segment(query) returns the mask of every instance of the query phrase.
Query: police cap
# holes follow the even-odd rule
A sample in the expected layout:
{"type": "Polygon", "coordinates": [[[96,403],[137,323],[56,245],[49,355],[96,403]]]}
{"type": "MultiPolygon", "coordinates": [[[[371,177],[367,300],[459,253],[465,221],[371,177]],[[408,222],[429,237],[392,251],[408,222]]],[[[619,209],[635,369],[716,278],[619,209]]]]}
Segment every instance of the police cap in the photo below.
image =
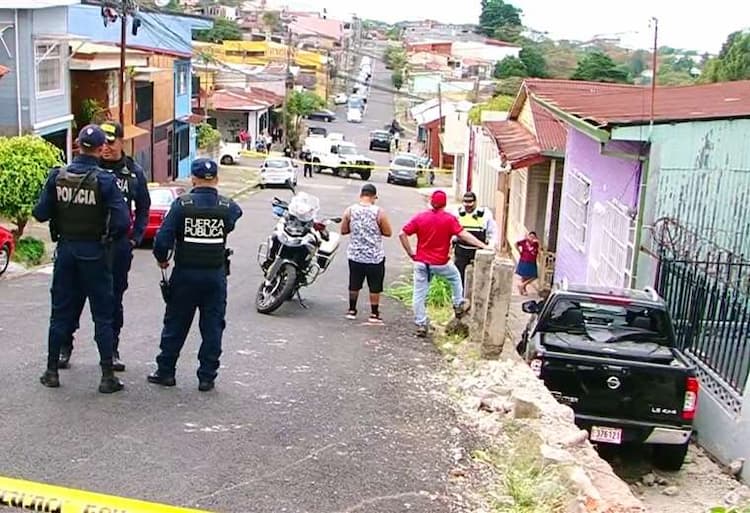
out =
{"type": "Polygon", "coordinates": [[[99,126],[105,132],[107,141],[112,142],[116,140],[124,137],[124,130],[121,124],[115,121],[106,121],[99,126]]]}
{"type": "Polygon", "coordinates": [[[106,134],[96,125],[91,124],[82,128],[78,136],[78,141],[80,145],[86,148],[96,148],[105,144],[106,140],[106,134]]]}
{"type": "Polygon", "coordinates": [[[191,167],[191,173],[192,175],[202,179],[212,179],[216,177],[218,173],[218,166],[213,160],[206,158],[199,158],[194,160],[191,167]]]}

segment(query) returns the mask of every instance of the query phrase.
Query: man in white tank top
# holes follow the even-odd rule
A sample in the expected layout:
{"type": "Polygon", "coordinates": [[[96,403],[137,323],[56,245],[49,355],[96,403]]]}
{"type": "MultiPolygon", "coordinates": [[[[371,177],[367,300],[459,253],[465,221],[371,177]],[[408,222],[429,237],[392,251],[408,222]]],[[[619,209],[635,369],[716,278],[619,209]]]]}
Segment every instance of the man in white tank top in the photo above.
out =
{"type": "Polygon", "coordinates": [[[376,205],[377,191],[374,185],[368,183],[362,187],[359,202],[347,208],[342,218],[341,235],[351,234],[347,252],[349,263],[349,309],[345,317],[352,320],[357,318],[357,304],[359,293],[366,279],[368,285],[371,309],[370,322],[377,323],[382,322],[379,309],[380,295],[383,290],[385,271],[385,254],[382,237],[391,237],[392,230],[389,220],[382,209],[376,205]]]}

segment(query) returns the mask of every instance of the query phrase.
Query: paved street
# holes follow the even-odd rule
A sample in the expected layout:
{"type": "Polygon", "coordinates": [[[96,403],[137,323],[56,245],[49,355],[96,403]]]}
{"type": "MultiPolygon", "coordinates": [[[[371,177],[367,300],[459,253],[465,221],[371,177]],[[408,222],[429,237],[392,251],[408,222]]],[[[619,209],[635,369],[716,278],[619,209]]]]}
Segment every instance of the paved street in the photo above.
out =
{"type": "MultiPolygon", "coordinates": [[[[272,196],[289,197],[288,190],[264,190],[240,199],[245,213],[230,241],[234,251],[222,366],[215,392],[198,393],[195,372],[199,337],[194,326],[179,364],[177,388],[165,389],[145,383],[157,350],[164,306],[158,290],[159,272],[148,249],[137,250],[126,298],[126,324],[120,349],[129,369],[122,376],[127,390],[110,397],[96,392],[99,376],[90,320],[84,319],[71,369],[61,371],[62,389],[44,389],[37,380],[44,367],[51,276],[43,271],[0,283],[1,332],[4,348],[0,369],[0,455],[0,475],[223,512],[394,512],[407,510],[435,513],[449,510],[446,492],[456,421],[450,409],[434,397],[432,377],[442,361],[429,343],[412,337],[409,313],[391,301],[384,306],[385,327],[366,326],[366,303],[359,322],[346,321],[346,262],[344,245],[331,270],[312,287],[303,290],[309,310],[291,301],[270,317],[255,313],[254,296],[261,279],[255,251],[274,225],[270,204],[272,196]]],[[[319,196],[324,214],[339,215],[356,196],[362,181],[317,174],[313,180],[300,178],[300,189],[319,196]]],[[[373,90],[363,125],[335,122],[329,129],[343,132],[367,152],[367,133],[392,119],[391,95],[373,90]]],[[[381,199],[397,227],[424,204],[414,189],[387,185],[382,171],[375,176],[381,199]]],[[[387,243],[389,279],[394,281],[406,264],[395,238],[387,243]]],[[[389,73],[377,68],[375,79],[387,84],[389,73]]],[[[388,163],[387,153],[372,153],[380,164],[388,163]]]]}

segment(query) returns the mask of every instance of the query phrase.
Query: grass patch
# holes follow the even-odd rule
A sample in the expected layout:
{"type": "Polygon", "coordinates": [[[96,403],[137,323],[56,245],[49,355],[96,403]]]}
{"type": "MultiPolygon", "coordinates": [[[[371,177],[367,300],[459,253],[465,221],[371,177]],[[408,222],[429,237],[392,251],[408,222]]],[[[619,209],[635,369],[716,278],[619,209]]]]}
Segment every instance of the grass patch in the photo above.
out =
{"type": "Polygon", "coordinates": [[[492,511],[496,513],[555,513],[565,511],[571,498],[566,481],[558,467],[551,465],[544,465],[537,451],[542,441],[520,426],[509,421],[504,428],[508,443],[501,449],[475,450],[472,454],[472,458],[491,467],[498,478],[497,486],[488,491],[491,497],[492,511]]]}
{"type": "Polygon", "coordinates": [[[28,237],[23,237],[17,241],[12,260],[27,266],[34,266],[39,265],[43,262],[45,255],[45,246],[44,242],[36,238],[26,236],[28,237]]]}
{"type": "MultiPolygon", "coordinates": [[[[428,291],[426,303],[428,316],[434,324],[443,325],[451,319],[453,314],[452,307],[452,292],[449,283],[443,278],[439,276],[434,276],[431,281],[428,291]]],[[[396,282],[390,287],[385,290],[386,295],[401,302],[408,307],[413,307],[413,285],[411,280],[402,279],[396,282]]]]}

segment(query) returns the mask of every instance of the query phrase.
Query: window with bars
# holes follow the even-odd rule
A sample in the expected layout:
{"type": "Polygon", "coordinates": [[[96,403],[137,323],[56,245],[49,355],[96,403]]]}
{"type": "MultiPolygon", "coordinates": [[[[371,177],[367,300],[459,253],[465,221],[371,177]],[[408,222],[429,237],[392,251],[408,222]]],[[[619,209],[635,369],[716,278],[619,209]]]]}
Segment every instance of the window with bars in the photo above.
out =
{"type": "Polygon", "coordinates": [[[176,87],[178,95],[182,95],[187,94],[188,90],[188,81],[190,77],[188,75],[188,65],[178,65],[176,69],[176,87]]]}
{"type": "Polygon", "coordinates": [[[38,95],[45,96],[51,96],[57,94],[61,94],[63,90],[63,57],[61,45],[55,42],[40,42],[35,45],[36,79],[36,90],[38,95]]]}
{"type": "Polygon", "coordinates": [[[591,182],[582,174],[576,171],[571,171],[569,180],[565,192],[566,207],[565,211],[564,222],[565,226],[563,232],[567,241],[579,250],[584,251],[588,233],[588,225],[591,182]]]}
{"type": "MultiPolygon", "coordinates": [[[[109,107],[114,108],[119,106],[119,80],[118,71],[113,70],[113,71],[108,72],[107,76],[108,96],[109,107]]],[[[130,77],[126,76],[125,78],[124,103],[131,103],[131,91],[130,77]]]]}

